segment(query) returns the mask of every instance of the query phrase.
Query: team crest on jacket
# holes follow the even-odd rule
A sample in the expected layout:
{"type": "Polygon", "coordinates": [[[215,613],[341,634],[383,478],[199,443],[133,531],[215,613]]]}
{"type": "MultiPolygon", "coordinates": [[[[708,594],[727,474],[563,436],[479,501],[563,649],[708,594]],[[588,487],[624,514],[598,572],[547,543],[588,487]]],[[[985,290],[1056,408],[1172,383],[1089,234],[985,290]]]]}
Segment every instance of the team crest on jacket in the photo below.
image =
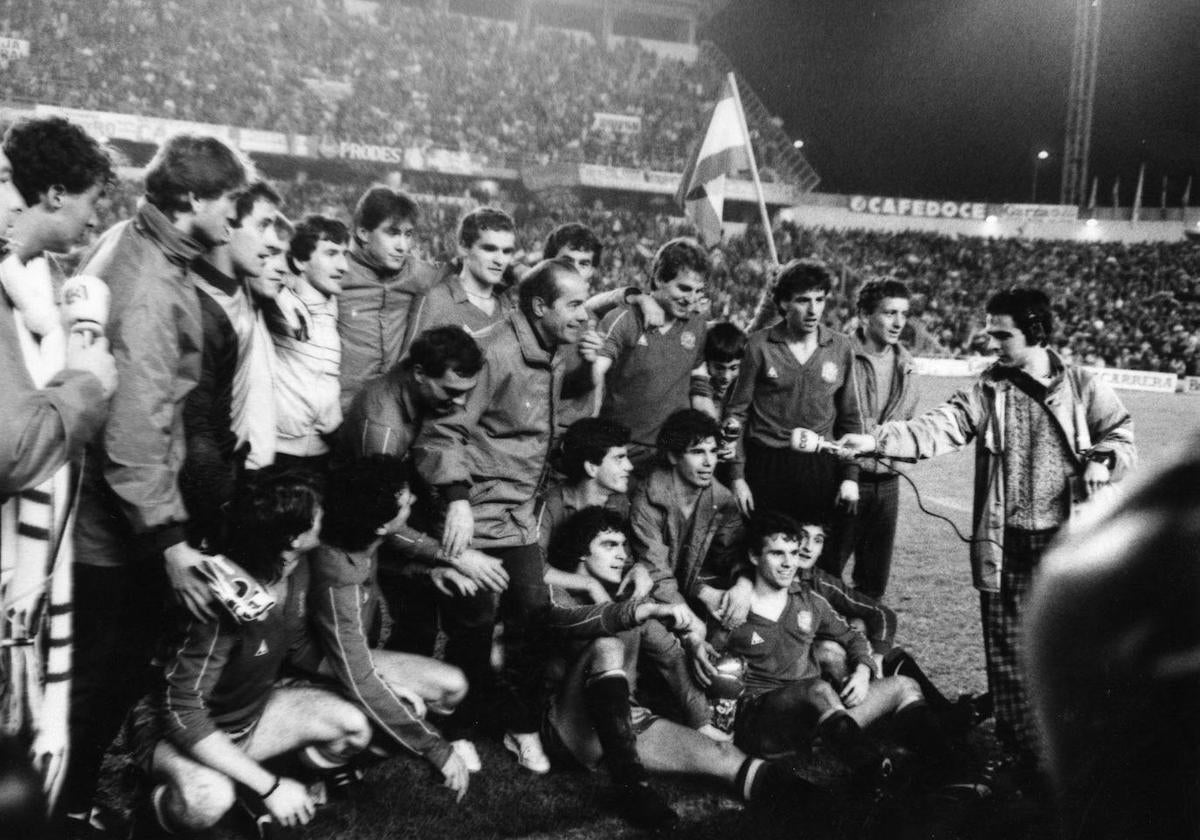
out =
{"type": "Polygon", "coordinates": [[[797,612],[797,624],[801,632],[808,633],[812,632],[813,626],[813,615],[811,611],[807,610],[802,610],[797,612]]]}
{"type": "Polygon", "coordinates": [[[694,349],[696,345],[696,336],[691,332],[686,330],[682,332],[680,339],[681,346],[685,349],[690,350],[694,349]]]}
{"type": "Polygon", "coordinates": [[[838,373],[838,367],[836,363],[831,361],[827,361],[822,365],[821,375],[824,382],[832,384],[837,381],[838,373]]]}

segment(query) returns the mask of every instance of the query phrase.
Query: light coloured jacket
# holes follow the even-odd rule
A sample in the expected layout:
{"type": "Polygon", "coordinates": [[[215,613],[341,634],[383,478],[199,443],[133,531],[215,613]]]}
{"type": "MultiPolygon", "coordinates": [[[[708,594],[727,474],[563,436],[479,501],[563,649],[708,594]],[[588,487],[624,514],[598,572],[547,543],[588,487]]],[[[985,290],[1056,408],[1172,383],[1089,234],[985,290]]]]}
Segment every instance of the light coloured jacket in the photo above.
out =
{"type": "Polygon", "coordinates": [[[536,544],[537,540],[536,504],[539,490],[546,477],[548,456],[559,429],[560,398],[564,378],[566,353],[547,350],[539,342],[526,315],[516,311],[482,338],[484,363],[476,385],[462,411],[426,422],[413,448],[416,467],[423,481],[442,489],[447,499],[469,498],[475,521],[474,547],[481,549],[536,544]]]}
{"type": "MultiPolygon", "coordinates": [[[[879,452],[885,456],[924,459],[960,449],[973,440],[976,444],[976,466],[973,509],[973,539],[970,552],[974,586],[981,591],[999,592],[1006,516],[1003,454],[1006,443],[1005,416],[1006,401],[1014,385],[998,375],[996,364],[983,371],[977,381],[939,406],[910,421],[892,421],[875,429],[879,452]]],[[[1082,455],[1090,450],[1113,453],[1117,459],[1111,478],[1118,481],[1137,462],[1132,418],[1111,387],[1083,368],[1065,366],[1059,356],[1050,350],[1052,368],[1063,372],[1051,385],[1045,403],[1071,451],[1079,476],[1085,467],[1082,455]]],[[[1073,492],[1069,481],[1063,492],[1073,492]]]]}
{"type": "Polygon", "coordinates": [[[335,432],[342,422],[339,375],[341,346],[337,323],[338,302],[333,298],[326,298],[314,289],[306,288],[294,294],[304,306],[309,326],[307,339],[302,340],[294,337],[272,318],[269,323],[275,354],[276,452],[302,457],[321,455],[330,450],[325,438],[335,432]]]}

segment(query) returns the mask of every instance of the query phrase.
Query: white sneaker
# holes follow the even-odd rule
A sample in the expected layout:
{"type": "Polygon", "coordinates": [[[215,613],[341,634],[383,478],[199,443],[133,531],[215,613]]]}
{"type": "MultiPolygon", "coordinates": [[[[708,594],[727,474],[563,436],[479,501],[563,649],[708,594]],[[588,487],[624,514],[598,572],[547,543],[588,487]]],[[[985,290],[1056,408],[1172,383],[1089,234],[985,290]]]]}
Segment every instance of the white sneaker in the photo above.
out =
{"type": "Polygon", "coordinates": [[[505,748],[515,755],[520,766],[540,775],[550,771],[550,762],[545,754],[538,733],[506,733],[503,740],[505,748]]]}
{"type": "Polygon", "coordinates": [[[482,768],[481,760],[476,748],[470,740],[461,739],[450,742],[450,746],[455,754],[460,758],[470,773],[478,773],[482,768]]]}

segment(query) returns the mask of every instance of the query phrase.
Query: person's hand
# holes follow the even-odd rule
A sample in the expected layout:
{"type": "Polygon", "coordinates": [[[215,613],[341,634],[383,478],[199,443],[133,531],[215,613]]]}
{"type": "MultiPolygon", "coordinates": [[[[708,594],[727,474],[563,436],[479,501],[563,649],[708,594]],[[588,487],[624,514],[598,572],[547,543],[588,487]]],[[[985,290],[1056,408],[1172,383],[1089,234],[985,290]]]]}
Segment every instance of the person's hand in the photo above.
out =
{"type": "Polygon", "coordinates": [[[840,483],[836,501],[836,506],[848,514],[856,514],[860,495],[858,482],[854,480],[844,480],[840,483]]]}
{"type": "Polygon", "coordinates": [[[165,549],[164,554],[166,573],[170,584],[180,602],[193,616],[202,621],[210,621],[216,616],[211,606],[212,594],[207,584],[195,571],[203,561],[204,555],[184,542],[180,542],[165,549]]]}
{"type": "Polygon", "coordinates": [[[654,583],[648,570],[640,564],[635,563],[626,573],[617,590],[618,596],[627,595],[632,599],[640,599],[648,596],[653,589],[654,583]]]}
{"type": "Polygon", "coordinates": [[[446,518],[442,542],[443,551],[452,561],[460,556],[469,545],[473,536],[474,528],[473,514],[468,500],[456,500],[449,503],[446,518]]]}
{"type": "Polygon", "coordinates": [[[479,591],[479,585],[475,581],[453,568],[440,566],[430,569],[429,573],[432,582],[436,589],[448,597],[471,597],[479,591]]]}
{"type": "Polygon", "coordinates": [[[457,753],[452,753],[440,769],[444,779],[443,785],[455,793],[457,802],[461,802],[466,794],[469,784],[470,774],[463,760],[457,753]]]}
{"type": "Polygon", "coordinates": [[[289,335],[293,338],[300,341],[309,341],[308,311],[295,293],[277,295],[274,302],[283,320],[289,335]]]}
{"type": "Polygon", "coordinates": [[[713,660],[716,656],[715,649],[707,641],[690,646],[689,662],[693,676],[698,684],[705,690],[709,687],[717,673],[713,660]]]}
{"type": "Polygon", "coordinates": [[[594,320],[589,319],[588,326],[581,336],[577,345],[579,353],[582,359],[590,364],[595,361],[604,344],[604,339],[596,329],[594,320]]]}
{"type": "Polygon", "coordinates": [[[389,686],[392,692],[399,698],[409,703],[413,708],[414,714],[418,717],[425,718],[427,711],[426,701],[412,689],[399,685],[394,682],[389,682],[389,686]]]}
{"type": "Polygon", "coordinates": [[[717,453],[718,460],[724,462],[732,461],[736,457],[737,447],[737,440],[726,440],[722,437],[719,442],[719,447],[717,453]]]}
{"type": "Polygon", "coordinates": [[[658,301],[651,294],[643,293],[634,297],[633,303],[640,311],[647,329],[655,329],[661,327],[665,322],[665,313],[658,301]]]}
{"type": "Polygon", "coordinates": [[[480,587],[498,593],[506,591],[509,581],[509,577],[500,560],[475,549],[466,548],[461,554],[449,561],[453,569],[473,581],[480,587]]]}
{"type": "Polygon", "coordinates": [[[871,673],[869,668],[859,663],[852,676],[847,681],[840,694],[841,700],[847,708],[853,708],[862,702],[867,696],[871,673]]]}
{"type": "Polygon", "coordinates": [[[108,399],[115,391],[118,380],[118,376],[114,358],[111,354],[107,338],[102,336],[92,339],[87,332],[73,332],[68,335],[65,362],[66,369],[85,371],[92,374],[100,381],[104,398],[108,399]]]}
{"type": "Polygon", "coordinates": [[[753,592],[753,584],[748,578],[741,577],[723,594],[719,619],[726,629],[733,630],[745,623],[750,610],[753,592]]]}
{"type": "Polygon", "coordinates": [[[701,585],[697,594],[698,599],[707,611],[710,616],[720,620],[722,613],[724,592],[723,591],[707,585],[701,585]]]}
{"type": "Polygon", "coordinates": [[[57,799],[63,783],[68,751],[68,734],[65,726],[66,714],[52,720],[44,719],[32,742],[30,753],[34,769],[42,779],[43,790],[49,802],[53,804],[57,799]]]}
{"type": "Polygon", "coordinates": [[[750,517],[754,511],[755,505],[752,491],[744,478],[734,479],[732,488],[738,507],[744,517],[750,517]]]}
{"type": "Polygon", "coordinates": [[[872,435],[864,434],[847,434],[838,439],[837,445],[848,451],[848,454],[855,455],[863,455],[875,452],[878,448],[878,444],[876,440],[872,435]]]}
{"type": "Polygon", "coordinates": [[[587,582],[587,594],[594,604],[599,604],[610,603],[612,599],[607,590],[599,580],[592,578],[587,582]]]}
{"type": "Polygon", "coordinates": [[[273,819],[279,824],[288,828],[307,824],[315,815],[315,806],[305,785],[294,779],[281,777],[277,787],[267,796],[263,798],[263,803],[273,819]]]}
{"type": "Polygon", "coordinates": [[[1084,471],[1083,478],[1088,498],[1092,498],[1099,491],[1110,484],[1111,480],[1110,471],[1106,465],[1093,461],[1088,461],[1084,471]]]}

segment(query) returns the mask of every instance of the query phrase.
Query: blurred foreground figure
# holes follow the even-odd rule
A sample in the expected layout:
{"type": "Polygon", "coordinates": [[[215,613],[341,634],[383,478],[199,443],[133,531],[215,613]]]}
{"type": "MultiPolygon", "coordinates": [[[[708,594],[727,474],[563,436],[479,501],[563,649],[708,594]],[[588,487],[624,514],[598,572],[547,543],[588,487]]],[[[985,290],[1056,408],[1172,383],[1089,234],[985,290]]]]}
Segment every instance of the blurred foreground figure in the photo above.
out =
{"type": "Polygon", "coordinates": [[[1047,556],[1031,600],[1025,643],[1028,654],[1028,684],[1049,753],[1049,765],[1059,798],[1063,838],[1193,838],[1200,835],[1200,582],[1200,461],[1195,454],[1145,483],[1101,521],[1081,529],[1047,556]]]}

